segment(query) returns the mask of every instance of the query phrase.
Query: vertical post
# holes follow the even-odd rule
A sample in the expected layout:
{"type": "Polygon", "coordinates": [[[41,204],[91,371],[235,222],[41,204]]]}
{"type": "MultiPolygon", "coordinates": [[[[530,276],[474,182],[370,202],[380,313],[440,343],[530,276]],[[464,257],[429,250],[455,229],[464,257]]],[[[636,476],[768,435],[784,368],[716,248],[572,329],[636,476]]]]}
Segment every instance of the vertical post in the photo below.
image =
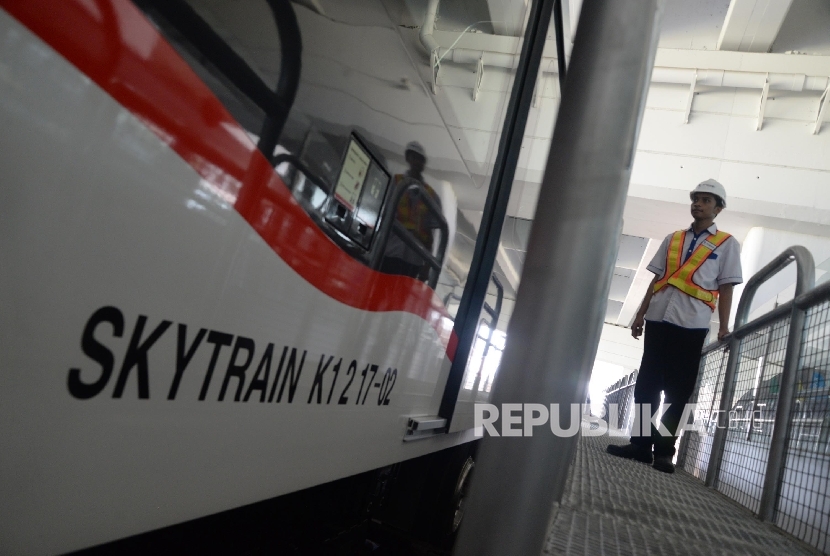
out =
{"type": "MultiPolygon", "coordinates": [[[[484,302],[484,309],[490,317],[490,322],[488,325],[488,333],[483,351],[481,360],[472,389],[474,393],[478,392],[484,367],[492,342],[493,333],[497,329],[503,301],[503,285],[494,273],[491,278],[497,290],[496,309],[491,308],[487,302],[484,302]]],[[[479,328],[484,320],[482,318],[479,323],[479,328]]],[[[478,334],[475,339],[478,339],[478,334]]]]}
{"type": "MultiPolygon", "coordinates": [[[[679,446],[677,452],[677,467],[684,468],[685,464],[691,432],[684,430],[681,435],[679,446]]],[[[696,402],[699,403],[699,395],[703,379],[705,373],[706,361],[708,358],[708,353],[702,356],[700,361],[697,381],[694,389],[696,402]]],[[[698,413],[698,410],[693,417],[695,421],[698,413]]],[[[681,425],[685,425],[685,423],[681,423],[681,425]]]]}
{"type": "MultiPolygon", "coordinates": [[[[733,333],[729,340],[729,355],[724,377],[719,409],[716,419],[716,430],[713,438],[706,475],[705,485],[709,487],[715,487],[719,472],[729,425],[728,417],[734,395],[735,377],[740,357],[740,339],[733,333]],[[725,425],[721,425],[725,417],[725,425]]],[[[736,320],[735,329],[740,321],[736,320]]],[[[739,316],[741,312],[739,308],[739,316]]],[[[743,302],[745,298],[740,301],[743,302]]]]}
{"type": "MultiPolygon", "coordinates": [[[[561,404],[564,413],[569,416],[571,404],[582,404],[600,335],[622,224],[622,213],[656,45],[660,0],[637,1],[595,0],[584,4],[569,70],[568,83],[558,115],[515,308],[508,331],[504,358],[492,389],[493,404],[518,403],[561,404]]],[[[540,554],[544,543],[553,503],[561,499],[578,437],[557,437],[546,424],[529,437],[486,438],[481,445],[465,521],[461,527],[455,553],[459,556],[471,555],[540,554]]]]}
{"type": "Polygon", "coordinates": [[[753,405],[746,436],[746,441],[751,443],[753,429],[755,422],[755,414],[758,410],[757,400],[758,396],[758,389],[763,382],[770,353],[772,349],[773,335],[776,323],[772,323],[770,326],[764,356],[756,380],[756,385],[753,392],[753,405]]]}
{"type": "Polygon", "coordinates": [[[566,80],[566,66],[564,42],[563,20],[562,9],[562,0],[555,0],[554,5],[554,16],[555,38],[557,53],[558,73],[560,89],[560,100],[563,93],[566,80]]]}
{"type": "Polygon", "coordinates": [[[773,521],[781,482],[782,473],[785,463],[790,420],[798,371],[806,312],[793,303],[791,318],[784,365],[781,377],[781,385],[779,393],[763,488],[759,508],[759,518],[764,521],[773,521]]]}

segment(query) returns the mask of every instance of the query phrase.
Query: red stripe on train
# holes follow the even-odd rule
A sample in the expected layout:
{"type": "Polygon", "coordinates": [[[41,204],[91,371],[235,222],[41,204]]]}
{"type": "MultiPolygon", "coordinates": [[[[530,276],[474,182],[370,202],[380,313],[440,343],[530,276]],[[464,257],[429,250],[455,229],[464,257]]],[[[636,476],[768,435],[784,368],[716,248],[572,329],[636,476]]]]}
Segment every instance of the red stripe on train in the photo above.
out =
{"type": "Polygon", "coordinates": [[[371,270],[346,254],[320,230],[294,199],[281,179],[216,97],[129,0],[92,1],[0,0],[1,6],[63,56],[145,124],[217,189],[235,199],[235,208],[280,258],[322,293],[344,304],[367,311],[405,311],[426,319],[439,334],[450,358],[454,357],[457,340],[444,307],[433,291],[421,282],[405,277],[387,275],[371,270]]]}

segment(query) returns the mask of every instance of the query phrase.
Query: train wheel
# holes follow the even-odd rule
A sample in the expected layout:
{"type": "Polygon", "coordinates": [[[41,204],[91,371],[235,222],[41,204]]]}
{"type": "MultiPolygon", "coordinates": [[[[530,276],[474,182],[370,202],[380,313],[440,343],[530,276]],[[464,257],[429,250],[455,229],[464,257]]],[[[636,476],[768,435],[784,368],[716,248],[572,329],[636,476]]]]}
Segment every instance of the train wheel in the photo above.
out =
{"type": "Polygon", "coordinates": [[[475,464],[473,459],[470,455],[465,461],[459,474],[452,501],[453,507],[454,508],[450,530],[453,535],[458,530],[464,515],[466,500],[473,469],[475,464]]]}

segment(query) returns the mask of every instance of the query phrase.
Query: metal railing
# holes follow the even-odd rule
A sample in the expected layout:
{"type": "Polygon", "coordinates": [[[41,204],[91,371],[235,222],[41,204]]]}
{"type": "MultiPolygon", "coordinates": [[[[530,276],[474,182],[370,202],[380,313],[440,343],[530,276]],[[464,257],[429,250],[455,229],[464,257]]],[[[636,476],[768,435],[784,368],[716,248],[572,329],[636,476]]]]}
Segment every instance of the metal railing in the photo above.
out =
{"type": "Polygon", "coordinates": [[[489,352],[492,346],[493,333],[497,330],[503,302],[504,292],[503,286],[495,273],[490,277],[496,288],[496,297],[495,308],[491,307],[486,300],[483,305],[483,310],[490,318],[489,323],[483,316],[479,321],[479,331],[477,338],[485,341],[478,370],[472,388],[472,392],[478,392],[481,385],[482,376],[489,352]],[[482,324],[487,328],[487,335],[482,337],[481,332],[482,324]]]}
{"type": "Polygon", "coordinates": [[[604,398],[602,414],[600,416],[608,422],[610,427],[614,427],[627,434],[629,434],[633,419],[634,389],[638,374],[638,370],[636,370],[623,377],[604,390],[604,398]]]}
{"type": "MultiPolygon", "coordinates": [[[[435,289],[441,270],[449,237],[448,224],[440,206],[427,191],[427,186],[421,181],[415,178],[405,177],[397,187],[384,210],[388,212],[386,220],[391,222],[391,226],[381,221],[379,244],[385,247],[390,235],[394,234],[429,267],[428,277],[426,281],[430,288],[435,289]],[[397,208],[405,194],[414,194],[418,196],[418,202],[423,203],[432,217],[435,227],[439,231],[438,248],[434,253],[427,249],[414,233],[396,218],[397,208]]],[[[382,260],[385,255],[383,249],[376,249],[371,256],[370,263],[371,268],[379,268],[382,260]]]]}
{"type": "Polygon", "coordinates": [[[295,12],[289,0],[266,0],[275,25],[280,48],[280,69],[275,89],[270,88],[249,64],[184,0],[134,0],[146,14],[159,16],[178,33],[182,45],[200,54],[208,64],[204,67],[213,69],[217,77],[230,83],[249,101],[258,107],[266,116],[259,134],[258,148],[266,158],[271,158],[294,101],[299,86],[302,63],[302,36],[295,12]]]}
{"type": "Polygon", "coordinates": [[[772,523],[826,553],[830,550],[830,361],[830,281],[814,288],[815,269],[812,256],[804,247],[796,246],[786,250],[748,281],[738,307],[734,332],[724,340],[703,349],[697,386],[690,402],[698,404],[695,418],[698,430],[683,432],[678,455],[678,466],[754,512],[761,519],[772,523]],[[752,302],[759,287],[792,262],[796,263],[797,279],[794,299],[747,323],[752,302]]]}
{"type": "Polygon", "coordinates": [[[368,248],[357,244],[354,239],[331,227],[322,211],[325,203],[315,206],[311,204],[307,198],[302,198],[308,193],[302,192],[298,193],[299,175],[325,194],[325,199],[329,200],[333,194],[333,187],[313,171],[296,155],[289,153],[282,153],[271,158],[274,167],[286,162],[295,176],[284,175],[288,186],[305,207],[307,212],[317,224],[321,228],[337,243],[351,254],[375,270],[379,270],[386,255],[387,245],[391,236],[395,236],[413,253],[423,261],[423,265],[429,268],[425,282],[434,290],[439,279],[449,239],[449,226],[440,206],[427,191],[427,187],[422,181],[408,177],[390,186],[395,188],[384,203],[377,225],[378,231],[368,248]],[[430,251],[415,234],[396,218],[398,205],[405,194],[414,195],[426,208],[438,233],[437,249],[430,251]]]}

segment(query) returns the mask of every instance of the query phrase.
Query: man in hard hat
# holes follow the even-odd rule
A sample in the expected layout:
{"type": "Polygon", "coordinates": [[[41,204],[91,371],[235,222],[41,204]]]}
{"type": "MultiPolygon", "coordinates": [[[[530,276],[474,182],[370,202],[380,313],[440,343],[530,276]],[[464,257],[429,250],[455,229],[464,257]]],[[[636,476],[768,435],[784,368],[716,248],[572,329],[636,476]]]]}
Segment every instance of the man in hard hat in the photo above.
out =
{"type": "MultiPolygon", "coordinates": [[[[426,166],[427,158],[423,146],[415,140],[406,145],[404,155],[409,168],[404,175],[396,174],[394,181],[397,187],[405,187],[414,181],[418,182],[424,187],[420,190],[408,189],[402,196],[396,209],[396,218],[411,235],[418,242],[429,252],[433,253],[433,231],[439,228],[440,214],[436,214],[422,197],[424,193],[428,195],[437,209],[441,210],[441,201],[435,191],[424,181],[423,172],[426,166]]],[[[423,280],[427,280],[430,266],[393,231],[389,237],[380,270],[385,273],[404,275],[423,280]]]]}
{"type": "Polygon", "coordinates": [[[739,244],[735,238],[717,229],[713,219],[727,206],[725,188],[713,178],[700,183],[690,194],[693,223],[689,228],[672,233],[665,238],[647,269],[655,274],[632,325],[632,335],[636,340],[645,331],[643,356],[634,392],[635,411],[640,418],[643,404],[650,404],[652,418],[659,408],[661,390],[664,394],[664,412],[660,421],[669,434],[661,435],[652,423],[650,435],[646,420],[642,419],[642,430],[633,432],[628,446],[609,445],[606,450],[613,455],[653,464],[653,468],[670,473],[674,472],[673,457],[675,453],[676,433],[683,410],[695,387],[703,343],[709,331],[711,316],[717,307],[719,318],[718,341],[727,335],[732,299],[733,285],[742,282],[739,244]]]}

